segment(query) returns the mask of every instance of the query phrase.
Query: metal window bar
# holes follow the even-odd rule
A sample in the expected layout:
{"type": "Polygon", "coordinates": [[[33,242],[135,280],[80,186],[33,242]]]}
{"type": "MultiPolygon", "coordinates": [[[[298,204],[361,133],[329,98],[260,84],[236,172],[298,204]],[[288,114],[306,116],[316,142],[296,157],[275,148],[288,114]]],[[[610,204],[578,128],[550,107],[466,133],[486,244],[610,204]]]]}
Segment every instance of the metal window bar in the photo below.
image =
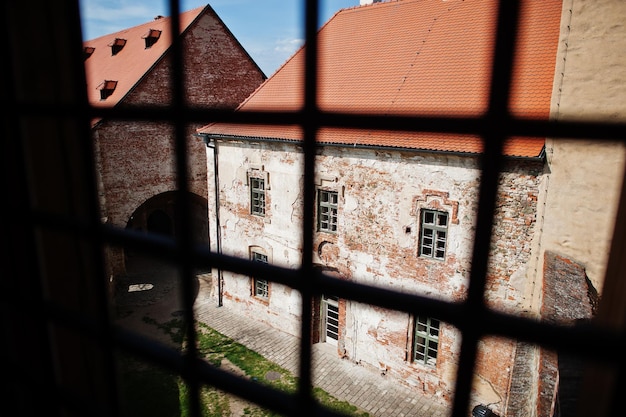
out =
{"type": "Polygon", "coordinates": [[[339,316],[338,297],[332,296],[324,296],[322,297],[324,308],[325,334],[326,341],[330,339],[337,341],[339,338],[339,316]]]}
{"type": "Polygon", "coordinates": [[[437,358],[439,339],[440,322],[436,319],[417,315],[415,325],[415,337],[414,360],[421,362],[428,365],[435,366],[437,358]]]}
{"type": "Polygon", "coordinates": [[[257,178],[250,178],[251,196],[251,213],[257,215],[261,216],[265,216],[265,184],[263,179],[257,178]]]}
{"type": "Polygon", "coordinates": [[[447,234],[448,214],[432,210],[422,210],[422,223],[420,245],[420,255],[437,259],[444,259],[447,234]]]}
{"type": "Polygon", "coordinates": [[[339,193],[325,190],[319,190],[318,197],[319,204],[318,211],[319,209],[318,218],[318,230],[333,233],[337,232],[338,194],[339,193]]]}
{"type": "MultiPolygon", "coordinates": [[[[255,277],[254,280],[254,287],[255,295],[260,297],[267,298],[268,296],[268,281],[264,279],[260,279],[255,277]]],[[[253,261],[259,262],[267,264],[268,260],[267,255],[261,254],[253,251],[252,256],[253,261]]]]}
{"type": "MultiPolygon", "coordinates": [[[[45,411],[47,415],[118,415],[112,349],[122,348],[164,365],[185,378],[190,388],[192,416],[200,416],[198,393],[201,382],[211,384],[287,415],[311,415],[321,413],[311,396],[310,299],[326,292],[347,299],[411,313],[420,304],[420,312],[456,326],[463,333],[452,413],[455,417],[466,416],[478,342],[484,335],[498,335],[586,356],[586,347],[577,341],[593,339],[604,353],[594,359],[619,370],[617,380],[609,388],[623,387],[626,367],[623,356],[626,346],[623,328],[601,327],[568,328],[488,310],[483,303],[489,245],[491,230],[503,139],[514,135],[625,140],[626,125],[584,121],[543,121],[517,120],[507,112],[518,11],[517,1],[500,2],[488,112],[483,118],[415,117],[321,113],[316,104],[318,0],[307,0],[305,12],[306,63],[305,78],[305,105],[301,112],[257,112],[233,114],[227,111],[186,108],[183,93],[182,51],[179,42],[173,44],[172,106],[165,108],[93,109],[84,99],[78,8],[77,2],[50,3],[35,0],[27,5],[7,1],[2,9],[12,66],[3,65],[3,70],[12,82],[2,97],[8,104],[4,129],[10,139],[3,144],[6,185],[16,199],[7,203],[11,216],[25,216],[23,223],[4,224],[3,259],[11,272],[21,271],[22,280],[3,280],[3,287],[15,296],[3,301],[5,340],[2,353],[9,359],[7,373],[15,382],[9,389],[8,406],[18,407],[13,415],[28,415],[28,410],[45,411]],[[320,126],[331,126],[480,134],[485,143],[469,291],[466,302],[454,304],[335,279],[316,272],[312,265],[315,135],[320,126]],[[297,272],[237,259],[193,247],[188,218],[189,205],[184,192],[179,193],[178,237],[175,243],[155,236],[142,236],[102,225],[98,216],[92,151],[89,144],[88,119],[95,116],[131,120],[170,120],[175,126],[178,190],[187,191],[184,124],[191,121],[224,121],[242,123],[300,124],[304,130],[304,193],[303,264],[297,272]],[[113,326],[107,318],[106,286],[84,280],[85,272],[103,275],[102,246],[121,244],[177,261],[183,277],[184,315],[188,323],[194,322],[192,276],[194,266],[209,265],[246,274],[257,274],[299,290],[303,298],[300,355],[300,382],[295,397],[268,389],[210,367],[198,358],[195,346],[196,334],[192,325],[187,330],[188,349],[182,354],[144,341],[113,326]],[[58,36],[57,48],[34,47],[38,40],[17,24],[24,15],[58,36]],[[71,347],[76,349],[74,359],[91,360],[88,372],[53,355],[71,347]],[[65,286],[79,290],[76,297],[46,299],[43,291],[65,286]],[[70,379],[92,382],[94,388],[87,397],[66,388],[70,379]],[[34,119],[42,122],[38,127],[48,129],[46,140],[32,141],[37,135],[22,123],[34,119]],[[78,266],[64,264],[64,275],[53,255],[62,255],[66,251],[82,261],[78,266]],[[49,64],[45,75],[33,59],[33,50],[46,54],[49,64]],[[42,173],[36,163],[51,170],[45,180],[40,177],[26,179],[28,173],[42,173]],[[50,75],[50,83],[24,82],[23,73],[41,80],[50,75]],[[46,185],[52,183],[55,197],[47,200],[46,185]],[[29,401],[34,390],[44,401],[29,401]],[[82,341],[77,347],[67,333],[82,341]],[[47,150],[47,161],[36,155],[47,150]],[[54,89],[62,83],[68,91],[54,89]],[[23,311],[23,305],[31,305],[31,311],[23,311]]],[[[610,279],[623,266],[619,253],[625,245],[616,233],[607,275],[610,279]]],[[[178,32],[179,1],[169,1],[173,34],[178,32]]],[[[615,230],[625,230],[625,202],[623,192],[615,230]]],[[[616,415],[621,408],[616,395],[608,404],[605,415],[616,415]]],[[[608,308],[624,309],[621,300],[608,297],[608,308]]],[[[607,288],[623,289],[622,281],[607,281],[607,288]]],[[[587,408],[593,407],[593,398],[586,398],[587,408]]]]}
{"type": "Polygon", "coordinates": [[[255,279],[255,295],[259,297],[266,298],[268,298],[268,281],[263,279],[255,279]]]}

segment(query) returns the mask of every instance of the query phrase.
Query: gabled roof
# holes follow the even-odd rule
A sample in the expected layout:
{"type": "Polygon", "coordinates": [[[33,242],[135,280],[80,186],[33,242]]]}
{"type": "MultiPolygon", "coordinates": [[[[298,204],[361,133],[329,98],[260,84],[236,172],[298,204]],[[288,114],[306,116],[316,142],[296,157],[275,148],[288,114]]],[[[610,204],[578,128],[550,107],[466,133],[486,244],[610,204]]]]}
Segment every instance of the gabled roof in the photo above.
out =
{"type": "MultiPolygon", "coordinates": [[[[401,115],[480,116],[487,110],[498,0],[397,0],[344,9],[335,14],[318,32],[319,50],[319,105],[324,110],[350,112],[358,111],[401,115]]],[[[523,1],[520,30],[514,73],[514,83],[511,110],[517,116],[546,119],[549,115],[560,26],[561,0],[530,1],[523,1]]],[[[319,132],[318,141],[325,143],[409,148],[439,151],[477,153],[483,151],[479,138],[453,135],[389,132],[374,132],[326,128],[319,132]]],[[[270,78],[240,106],[238,110],[299,110],[303,104],[304,48],[301,48],[270,78]]],[[[303,137],[299,127],[243,125],[216,123],[199,129],[199,133],[246,138],[272,138],[299,141],[303,137]]],[[[535,138],[516,138],[504,148],[508,156],[538,157],[543,149],[544,140],[535,138]]]]}
{"type": "MultiPolygon", "coordinates": [[[[88,96],[89,103],[94,106],[112,107],[122,100],[126,95],[163,56],[172,44],[171,23],[171,17],[157,16],[153,21],[83,42],[88,96]],[[112,91],[108,87],[115,85],[112,91]]],[[[193,9],[180,14],[180,29],[182,34],[207,6],[193,9]]]]}

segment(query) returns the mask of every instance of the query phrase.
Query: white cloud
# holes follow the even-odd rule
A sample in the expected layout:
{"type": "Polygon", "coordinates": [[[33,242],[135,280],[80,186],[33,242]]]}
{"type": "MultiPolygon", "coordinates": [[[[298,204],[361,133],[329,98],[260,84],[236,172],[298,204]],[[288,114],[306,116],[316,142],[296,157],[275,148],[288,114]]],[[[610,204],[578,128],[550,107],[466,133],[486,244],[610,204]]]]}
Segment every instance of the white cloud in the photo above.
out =
{"type": "MultiPolygon", "coordinates": [[[[305,0],[180,0],[182,12],[209,3],[252,57],[268,76],[272,73],[298,50],[303,45],[302,32],[302,6],[305,0]]],[[[89,40],[135,26],[149,21],[158,15],[169,16],[169,0],[79,0],[83,30],[83,39],[89,40]]],[[[340,8],[358,4],[358,0],[322,0],[322,19],[326,19],[340,8]]]]}
{"type": "Polygon", "coordinates": [[[281,39],[275,42],[274,52],[275,51],[281,54],[285,54],[287,58],[297,51],[304,43],[304,39],[298,38],[292,38],[288,39],[281,39]]]}
{"type": "Polygon", "coordinates": [[[158,15],[167,15],[167,8],[165,2],[156,2],[148,3],[126,0],[102,1],[104,0],[80,0],[81,18],[83,29],[85,39],[90,39],[131,27],[145,22],[158,15]]]}

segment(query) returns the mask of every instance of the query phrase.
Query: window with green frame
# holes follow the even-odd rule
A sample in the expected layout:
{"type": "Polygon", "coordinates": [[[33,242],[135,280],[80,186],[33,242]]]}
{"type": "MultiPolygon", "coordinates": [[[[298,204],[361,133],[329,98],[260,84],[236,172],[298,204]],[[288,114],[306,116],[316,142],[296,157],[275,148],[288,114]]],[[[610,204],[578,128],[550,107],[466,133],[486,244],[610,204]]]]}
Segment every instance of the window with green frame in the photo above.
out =
{"type": "Polygon", "coordinates": [[[421,221],[420,238],[419,255],[423,257],[428,257],[441,260],[445,258],[448,227],[448,213],[434,210],[424,209],[421,212],[421,221]]]}
{"type": "Polygon", "coordinates": [[[318,190],[318,231],[328,232],[333,233],[337,233],[338,198],[338,193],[334,191],[322,190],[318,190]]]}
{"type": "Polygon", "coordinates": [[[440,327],[440,321],[437,319],[421,316],[416,316],[415,321],[413,360],[417,362],[432,366],[436,365],[438,351],[440,327]]]}
{"type": "Polygon", "coordinates": [[[265,180],[261,178],[256,178],[252,177],[250,180],[250,203],[251,213],[255,215],[261,216],[265,216],[265,180]]]}
{"type": "MultiPolygon", "coordinates": [[[[262,298],[268,298],[269,294],[268,287],[269,289],[268,281],[264,279],[253,278],[254,296],[262,298]]],[[[253,261],[265,263],[268,263],[268,259],[267,255],[260,253],[256,252],[252,252],[251,256],[253,261]]]]}

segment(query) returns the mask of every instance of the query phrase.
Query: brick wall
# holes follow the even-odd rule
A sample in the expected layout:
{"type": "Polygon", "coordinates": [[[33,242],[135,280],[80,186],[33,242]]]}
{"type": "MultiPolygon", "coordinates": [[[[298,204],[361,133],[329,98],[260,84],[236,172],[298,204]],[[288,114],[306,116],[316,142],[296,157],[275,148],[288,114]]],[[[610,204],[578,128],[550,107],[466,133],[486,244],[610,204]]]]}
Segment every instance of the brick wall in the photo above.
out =
{"type": "Polygon", "coordinates": [[[537,407],[538,388],[539,362],[539,351],[538,347],[528,343],[521,342],[517,342],[516,347],[514,363],[509,389],[509,397],[506,415],[510,417],[531,417],[536,415],[537,407]]]}
{"type": "MultiPolygon", "coordinates": [[[[336,148],[327,147],[317,157],[317,187],[338,192],[338,233],[315,233],[314,262],[335,270],[342,278],[456,302],[466,297],[479,184],[478,160],[472,157],[336,148]],[[428,259],[418,256],[420,220],[419,213],[424,208],[442,210],[450,214],[445,260],[428,259]]],[[[296,268],[301,260],[302,188],[302,155],[297,147],[288,143],[219,142],[220,219],[224,253],[246,258],[249,245],[258,245],[272,252],[274,264],[296,268]],[[264,170],[269,180],[267,215],[264,219],[250,214],[247,176],[250,169],[264,170]]],[[[370,367],[391,378],[445,402],[452,399],[459,346],[459,333],[451,326],[442,324],[437,365],[433,366],[411,362],[413,323],[412,315],[347,301],[341,321],[339,351],[347,359],[370,367]]],[[[493,257],[489,267],[487,301],[491,306],[507,311],[520,311],[532,240],[536,232],[536,207],[543,170],[541,162],[511,161],[500,177],[501,191],[497,202],[493,257]]],[[[225,300],[254,317],[294,334],[299,332],[300,298],[296,291],[274,287],[268,304],[258,302],[249,294],[249,278],[225,272],[225,300]]],[[[493,403],[495,410],[503,409],[506,404],[516,349],[515,342],[496,338],[487,338],[481,342],[479,362],[476,367],[477,385],[473,398],[476,403],[493,403]]]]}
{"type": "Polygon", "coordinates": [[[593,313],[593,306],[597,303],[589,298],[595,291],[585,273],[585,268],[580,264],[568,258],[546,250],[544,264],[544,276],[543,299],[541,310],[542,319],[547,321],[573,324],[576,320],[592,318],[593,313]]]}
{"type": "MultiPolygon", "coordinates": [[[[565,256],[549,251],[544,252],[544,283],[542,296],[541,315],[542,319],[551,322],[573,325],[591,319],[595,313],[595,308],[598,302],[597,292],[586,275],[586,271],[583,265],[565,256]]],[[[574,415],[575,409],[575,401],[578,397],[578,387],[584,364],[573,357],[550,351],[541,348],[541,359],[539,373],[539,400],[537,405],[540,415],[545,415],[559,405],[564,416],[574,415]],[[555,402],[558,398],[559,404],[555,402]]]]}
{"type": "MultiPolygon", "coordinates": [[[[124,228],[136,209],[152,197],[177,189],[174,152],[173,127],[162,123],[104,120],[94,130],[101,207],[103,216],[108,223],[124,228]]],[[[208,7],[206,12],[185,32],[183,40],[185,74],[193,74],[185,79],[185,98],[188,104],[233,109],[258,87],[265,76],[215,14],[208,7]]],[[[171,71],[171,61],[166,55],[135,87],[119,105],[124,106],[147,104],[154,105],[168,105],[171,101],[170,83],[171,71]]],[[[189,171],[189,190],[200,198],[206,199],[208,195],[206,149],[202,141],[193,135],[203,123],[192,123],[186,129],[189,171]]],[[[123,257],[119,250],[111,249],[109,260],[112,275],[124,271],[123,257]]]]}

